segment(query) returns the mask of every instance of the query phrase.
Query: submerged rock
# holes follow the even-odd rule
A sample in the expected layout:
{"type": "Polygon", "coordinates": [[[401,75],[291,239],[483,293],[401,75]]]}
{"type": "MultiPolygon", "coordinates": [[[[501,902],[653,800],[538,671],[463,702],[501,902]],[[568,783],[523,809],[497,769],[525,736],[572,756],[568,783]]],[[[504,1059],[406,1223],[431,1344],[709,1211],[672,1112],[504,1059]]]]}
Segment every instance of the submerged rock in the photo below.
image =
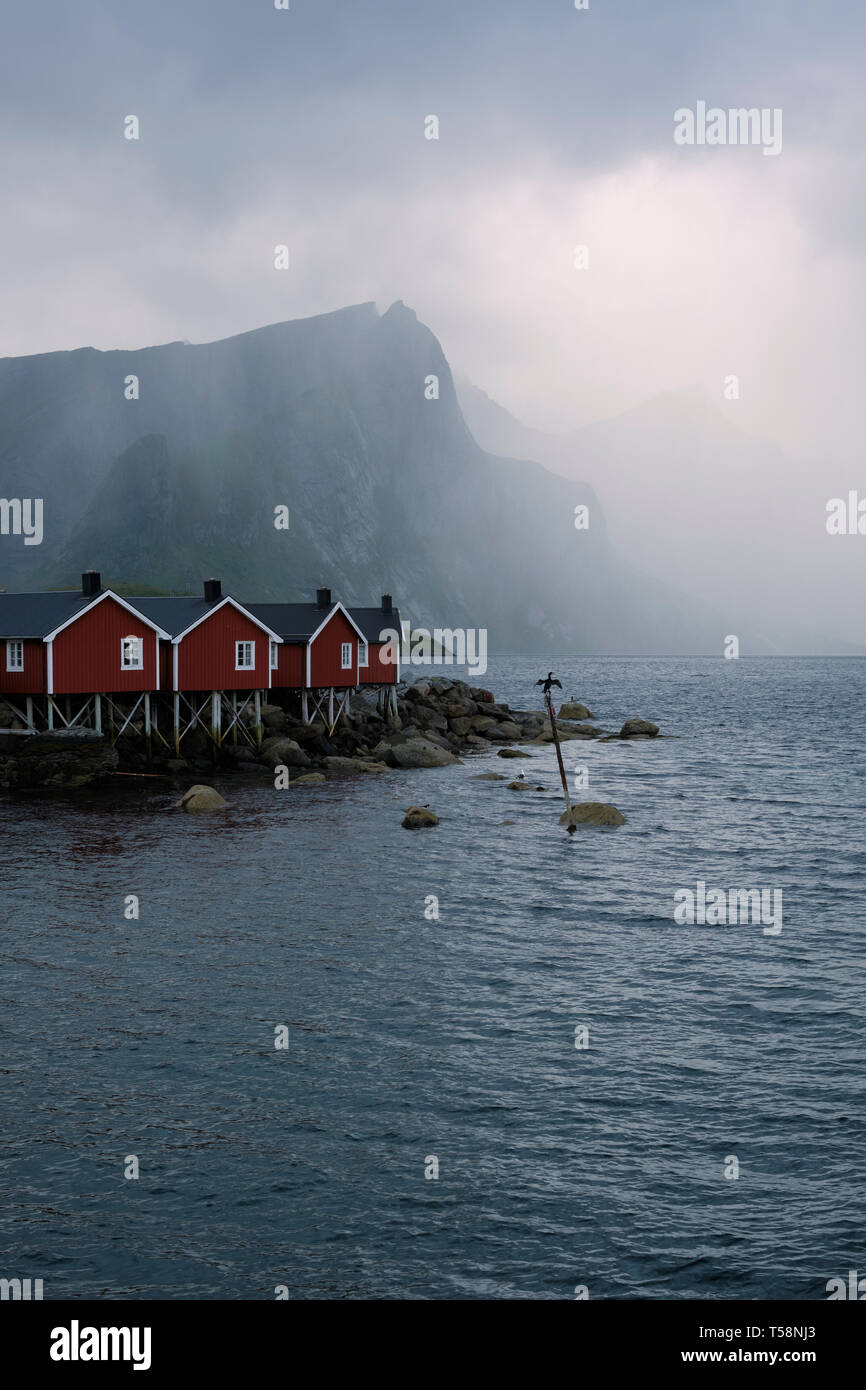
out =
{"type": "Polygon", "coordinates": [[[473,776],[473,780],[485,780],[489,781],[498,780],[506,780],[506,775],[493,772],[486,772],[481,774],[476,774],[473,776]]]}
{"type": "Polygon", "coordinates": [[[564,811],[558,820],[560,824],[572,827],[576,825],[617,826],[626,823],[626,819],[619,810],[610,804],[593,802],[585,802],[572,806],[571,812],[564,811]]]}
{"type": "Polygon", "coordinates": [[[503,748],[498,751],[497,756],[501,758],[523,758],[521,759],[531,758],[533,755],[522,750],[513,748],[503,748]]]}
{"type": "Polygon", "coordinates": [[[196,813],[224,809],[228,804],[222,796],[212,787],[202,784],[196,784],[187,791],[176,806],[188,812],[196,813]]]}
{"type": "Polygon", "coordinates": [[[403,828],[411,829],[435,826],[439,824],[439,818],[427,807],[420,807],[412,805],[408,808],[401,823],[403,828]]]}
{"type": "Polygon", "coordinates": [[[620,732],[620,738],[639,737],[656,737],[659,733],[659,726],[645,720],[637,718],[631,718],[624,723],[620,732]]]}
{"type": "Polygon", "coordinates": [[[313,772],[311,773],[306,773],[292,780],[291,785],[295,786],[303,784],[307,784],[324,783],[326,780],[325,775],[319,772],[313,772]]]}

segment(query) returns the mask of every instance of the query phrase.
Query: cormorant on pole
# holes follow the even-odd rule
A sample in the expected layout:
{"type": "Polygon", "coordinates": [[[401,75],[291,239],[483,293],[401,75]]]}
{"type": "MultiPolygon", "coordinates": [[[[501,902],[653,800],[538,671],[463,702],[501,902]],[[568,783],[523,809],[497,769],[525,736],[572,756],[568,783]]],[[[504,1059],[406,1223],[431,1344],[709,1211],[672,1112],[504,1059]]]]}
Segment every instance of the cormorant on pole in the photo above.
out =
{"type": "Polygon", "coordinates": [[[561,690],[563,685],[553,676],[552,670],[545,679],[539,679],[536,684],[542,687],[549,720],[566,804],[566,812],[563,818],[566,824],[567,832],[571,835],[575,834],[576,827],[573,821],[573,809],[570,797],[567,778],[564,766],[552,700],[551,690],[554,685],[561,690]]]}
{"type": "Polygon", "coordinates": [[[543,692],[545,695],[549,694],[552,686],[556,686],[561,690],[562,686],[560,681],[553,677],[553,672],[548,672],[547,678],[538,680],[536,684],[543,687],[543,692]]]}

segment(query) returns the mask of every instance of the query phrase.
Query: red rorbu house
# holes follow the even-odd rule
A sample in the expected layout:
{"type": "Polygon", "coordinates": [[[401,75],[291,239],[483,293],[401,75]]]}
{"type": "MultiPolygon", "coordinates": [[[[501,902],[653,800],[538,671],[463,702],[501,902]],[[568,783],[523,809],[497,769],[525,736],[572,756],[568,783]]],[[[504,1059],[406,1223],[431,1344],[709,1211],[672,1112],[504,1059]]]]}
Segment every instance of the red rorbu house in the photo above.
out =
{"type": "MultiPolygon", "coordinates": [[[[275,665],[271,686],[276,689],[300,690],[302,718],[307,722],[325,712],[331,728],[341,712],[350,712],[350,692],[364,685],[393,690],[399,679],[399,659],[388,661],[386,630],[394,627],[399,634],[399,615],[393,608],[390,595],[383,596],[381,608],[347,609],[342,603],[332,601],[330,589],[320,588],[315,604],[249,604],[249,611],[281,634],[282,646],[273,653],[275,665]]],[[[399,651],[398,645],[392,643],[392,650],[399,651]]]]}
{"type": "Polygon", "coordinates": [[[326,712],[331,728],[342,711],[349,712],[349,693],[360,686],[379,687],[381,705],[386,694],[393,704],[400,659],[389,660],[388,631],[400,633],[399,616],[386,594],[380,608],[348,610],[325,589],[318,590],[316,604],[243,604],[222,592],[220,580],[206,580],[202,596],[121,597],[102,586],[97,572],[83,574],[81,592],[0,595],[0,669],[0,694],[25,732],[58,726],[103,729],[103,717],[114,740],[137,719],[150,748],[152,738],[170,746],[159,726],[159,708],[169,704],[175,752],[184,734],[198,725],[219,745],[231,730],[233,742],[252,723],[258,743],[261,739],[261,702],[267,691],[298,691],[304,720],[326,712]]]}

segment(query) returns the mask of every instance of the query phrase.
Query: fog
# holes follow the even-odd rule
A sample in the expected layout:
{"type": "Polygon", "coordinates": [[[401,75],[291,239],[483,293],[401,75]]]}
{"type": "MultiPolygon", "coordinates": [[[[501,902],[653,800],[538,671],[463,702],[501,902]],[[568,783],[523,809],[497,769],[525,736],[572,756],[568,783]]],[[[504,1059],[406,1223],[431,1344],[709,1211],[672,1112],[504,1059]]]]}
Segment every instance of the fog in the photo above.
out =
{"type": "MultiPolygon", "coordinates": [[[[209,0],[128,6],[52,1],[5,6],[0,107],[4,123],[0,355],[80,347],[133,347],[178,339],[200,342],[361,301],[406,301],[438,336],[453,367],[530,425],[563,433],[609,419],[662,395],[697,388],[735,430],[769,445],[748,454],[757,469],[779,449],[793,466],[753,478],[762,509],[776,504],[762,532],[762,574],[778,562],[818,625],[834,605],[834,552],[824,550],[819,574],[792,564],[786,512],[866,485],[861,436],[864,300],[863,6],[838,0],[725,3],[593,0],[580,12],[569,0],[441,0],[431,7],[398,0],[291,0],[291,7],[209,0]],[[701,102],[721,108],[768,108],[782,112],[782,150],[768,158],[759,146],[677,145],[673,113],[701,102]],[[274,270],[274,246],[289,247],[289,270],[274,270]],[[123,138],[128,114],[140,121],[140,139],[123,138]],[[439,118],[438,140],[424,138],[428,116],[439,118]],[[575,268],[575,246],[586,246],[587,268],[575,268]],[[738,380],[738,398],[723,394],[732,375],[738,380]]],[[[683,461],[652,457],[656,493],[676,499],[683,461]]],[[[616,540],[618,492],[592,476],[616,540]]],[[[854,537],[845,540],[845,588],[863,571],[854,537]]],[[[725,577],[714,576],[706,591],[716,599],[725,577]]]]}

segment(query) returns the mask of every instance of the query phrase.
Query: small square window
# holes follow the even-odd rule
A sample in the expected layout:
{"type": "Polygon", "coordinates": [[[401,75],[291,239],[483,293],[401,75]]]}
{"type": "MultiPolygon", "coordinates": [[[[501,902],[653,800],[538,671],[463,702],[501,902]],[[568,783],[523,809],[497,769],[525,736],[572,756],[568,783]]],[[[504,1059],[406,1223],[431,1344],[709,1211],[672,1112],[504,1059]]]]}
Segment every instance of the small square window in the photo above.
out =
{"type": "Polygon", "coordinates": [[[24,645],[22,640],[8,640],[6,644],[6,667],[7,671],[23,671],[24,667],[24,645]]]}
{"type": "Polygon", "coordinates": [[[368,643],[359,640],[358,649],[358,662],[359,668],[365,668],[369,666],[368,653],[368,643]]]}
{"type": "Polygon", "coordinates": [[[236,644],[236,670],[253,670],[255,667],[255,643],[251,641],[238,641],[236,644]]]}
{"type": "Polygon", "coordinates": [[[352,646],[351,642],[343,642],[342,647],[341,666],[344,670],[352,668],[352,646]]]}
{"type": "Polygon", "coordinates": [[[128,636],[121,639],[121,666],[123,670],[143,670],[143,642],[141,638],[136,636],[128,636]]]}

